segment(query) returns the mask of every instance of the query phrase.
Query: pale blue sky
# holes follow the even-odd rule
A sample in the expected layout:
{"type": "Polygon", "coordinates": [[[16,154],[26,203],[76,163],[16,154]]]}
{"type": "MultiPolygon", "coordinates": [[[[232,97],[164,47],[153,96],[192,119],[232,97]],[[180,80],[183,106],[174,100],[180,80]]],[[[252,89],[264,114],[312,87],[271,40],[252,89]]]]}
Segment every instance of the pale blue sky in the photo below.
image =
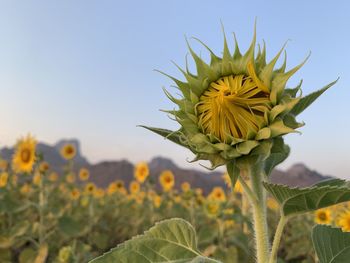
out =
{"type": "MultiPolygon", "coordinates": [[[[220,54],[223,40],[220,23],[222,21],[231,44],[231,31],[236,33],[242,50],[247,48],[252,36],[254,20],[257,16],[257,34],[259,42],[266,41],[268,58],[272,57],[288,38],[288,68],[298,64],[312,50],[312,54],[307,64],[288,82],[292,86],[302,79],[304,95],[340,77],[339,82],[298,118],[307,124],[301,129],[302,135],[288,135],[287,142],[292,146],[292,154],[281,168],[286,168],[297,162],[304,162],[311,168],[326,173],[350,179],[350,139],[348,135],[350,119],[347,110],[350,106],[350,62],[349,47],[350,33],[349,4],[344,1],[265,1],[163,1],[0,1],[0,146],[14,144],[16,138],[29,132],[45,143],[54,143],[61,138],[77,138],[81,140],[83,153],[92,161],[127,158],[134,162],[149,159],[157,154],[173,158],[178,164],[189,167],[185,160],[192,157],[191,152],[135,126],[141,124],[170,128],[177,128],[176,124],[157,109],[172,109],[172,105],[162,92],[162,88],[172,85],[171,81],[152,69],[160,69],[177,77],[182,77],[170,60],[183,66],[187,52],[184,35],[198,37],[210,46],[216,53],[220,54]]],[[[207,57],[205,49],[192,40],[193,49],[207,57]]],[[[191,167],[200,168],[197,163],[191,167]]]]}

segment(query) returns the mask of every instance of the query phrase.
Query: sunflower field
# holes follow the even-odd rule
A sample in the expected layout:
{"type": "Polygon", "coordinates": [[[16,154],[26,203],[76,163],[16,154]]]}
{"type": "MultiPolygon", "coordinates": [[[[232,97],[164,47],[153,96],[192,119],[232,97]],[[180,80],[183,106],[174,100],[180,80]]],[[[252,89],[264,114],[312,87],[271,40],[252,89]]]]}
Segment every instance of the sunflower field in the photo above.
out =
{"type": "MultiPolygon", "coordinates": [[[[111,183],[105,190],[89,181],[89,170],[82,168],[77,172],[73,171],[76,150],[73,145],[67,144],[62,147],[61,154],[66,161],[63,174],[59,174],[50,169],[50,164],[45,161],[45,157],[36,151],[36,141],[31,135],[18,141],[12,160],[0,160],[0,262],[40,263],[47,262],[66,263],[87,262],[134,236],[141,234],[159,221],[170,218],[181,218],[191,223],[197,232],[198,240],[198,247],[206,257],[212,257],[223,262],[254,262],[253,237],[251,218],[252,213],[239,181],[231,192],[231,181],[227,173],[222,176],[228,188],[215,187],[206,196],[200,188],[193,189],[189,183],[185,182],[181,185],[181,189],[174,189],[176,175],[169,170],[163,171],[158,177],[163,191],[156,191],[154,184],[149,180],[149,169],[146,162],[135,164],[134,179],[128,186],[121,179],[111,183]]],[[[278,252],[279,262],[316,262],[310,238],[311,227],[314,223],[338,226],[345,231],[350,231],[350,206],[346,203],[332,207],[318,210],[312,215],[304,215],[293,218],[286,226],[283,239],[278,252]]],[[[273,198],[267,198],[268,224],[272,229],[276,229],[279,205],[273,198]]]]}

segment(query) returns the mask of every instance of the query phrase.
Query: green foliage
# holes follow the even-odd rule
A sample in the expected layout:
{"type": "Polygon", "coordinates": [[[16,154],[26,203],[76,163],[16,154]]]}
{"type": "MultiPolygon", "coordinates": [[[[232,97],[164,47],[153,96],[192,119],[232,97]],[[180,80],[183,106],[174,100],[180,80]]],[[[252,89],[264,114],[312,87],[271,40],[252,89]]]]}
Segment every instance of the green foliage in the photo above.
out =
{"type": "Polygon", "coordinates": [[[302,98],[300,100],[291,111],[292,114],[297,115],[301,113],[303,111],[309,106],[321,95],[328,89],[335,84],[338,80],[337,78],[337,80],[330,83],[321,89],[317,91],[313,92],[302,98]]]}
{"type": "Polygon", "coordinates": [[[182,263],[189,262],[195,263],[196,262],[219,262],[202,256],[197,247],[196,233],[193,227],[186,221],[182,219],[175,218],[173,219],[165,220],[158,223],[143,235],[137,236],[130,240],[125,242],[109,252],[90,262],[93,263],[100,263],[119,262],[168,262],[170,261],[182,263]]]}
{"type": "Polygon", "coordinates": [[[291,188],[287,186],[268,183],[264,182],[264,185],[267,191],[271,193],[278,202],[280,203],[282,212],[285,216],[303,213],[312,211],[334,205],[343,202],[350,200],[350,189],[345,181],[338,179],[329,180],[316,185],[310,188],[291,188]]]}
{"type": "Polygon", "coordinates": [[[318,257],[320,263],[342,263],[349,262],[350,256],[350,233],[344,233],[339,229],[324,225],[318,225],[313,228],[312,237],[313,244],[318,257]]]}

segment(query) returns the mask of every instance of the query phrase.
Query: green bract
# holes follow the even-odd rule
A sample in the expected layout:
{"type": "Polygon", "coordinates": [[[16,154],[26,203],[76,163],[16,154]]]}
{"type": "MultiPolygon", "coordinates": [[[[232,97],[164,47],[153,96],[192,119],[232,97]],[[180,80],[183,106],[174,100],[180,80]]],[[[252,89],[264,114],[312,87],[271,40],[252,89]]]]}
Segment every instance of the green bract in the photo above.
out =
{"type": "Polygon", "coordinates": [[[268,64],[266,60],[266,49],[264,44],[262,49],[259,48],[255,56],[256,42],[256,34],[254,29],[254,36],[249,48],[245,54],[241,54],[236,39],[234,53],[231,54],[225,37],[222,57],[215,55],[206,45],[201,42],[210,53],[211,59],[209,65],[205,62],[188,46],[197,70],[196,74],[190,72],[188,68],[184,69],[179,68],[187,81],[182,81],[166,74],[173,80],[182,94],[182,98],[175,98],[169,92],[165,90],[167,97],[178,106],[177,110],[168,111],[182,127],[176,131],[150,127],[146,128],[167,138],[191,150],[196,156],[195,160],[210,160],[213,169],[233,161],[238,162],[246,160],[283,162],[271,154],[275,149],[283,149],[276,152],[280,155],[289,151],[281,136],[294,132],[304,124],[296,121],[295,117],[335,82],[331,83],[322,89],[305,97],[298,96],[302,82],[296,87],[292,89],[285,88],[289,78],[305,63],[306,59],[299,65],[286,72],[286,54],[281,68],[274,68],[284,48],[284,46],[268,64]]]}

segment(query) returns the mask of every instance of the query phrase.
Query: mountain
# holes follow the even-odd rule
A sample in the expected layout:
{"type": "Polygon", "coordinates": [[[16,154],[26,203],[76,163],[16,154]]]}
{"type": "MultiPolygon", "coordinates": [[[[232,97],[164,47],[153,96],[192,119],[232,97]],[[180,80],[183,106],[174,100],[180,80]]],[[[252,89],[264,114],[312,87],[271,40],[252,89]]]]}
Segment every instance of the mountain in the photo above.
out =
{"type": "MultiPolygon", "coordinates": [[[[73,140],[62,140],[52,146],[44,143],[39,143],[37,146],[38,153],[43,153],[45,161],[49,162],[51,170],[61,173],[62,169],[66,162],[60,155],[60,150],[63,145],[67,143],[72,143],[77,148],[77,154],[74,160],[74,170],[78,171],[81,167],[85,167],[89,169],[91,175],[89,179],[101,187],[106,187],[109,183],[118,179],[122,180],[128,185],[130,181],[134,179],[133,175],[134,171],[134,165],[127,160],[111,161],[105,161],[95,164],[91,164],[81,153],[79,140],[71,139],[73,140]]],[[[159,189],[158,177],[161,172],[168,169],[174,173],[175,177],[175,187],[179,188],[182,182],[188,181],[192,187],[201,187],[206,194],[215,186],[224,186],[221,172],[205,172],[193,169],[185,169],[178,166],[168,158],[160,157],[156,157],[149,162],[150,174],[150,181],[154,183],[159,189]]],[[[302,162],[294,165],[285,171],[275,169],[272,173],[270,180],[274,183],[285,184],[291,186],[309,186],[322,180],[330,178],[308,168],[302,162]]],[[[4,148],[0,150],[0,156],[6,160],[10,160],[14,152],[12,148],[4,148]]]]}

